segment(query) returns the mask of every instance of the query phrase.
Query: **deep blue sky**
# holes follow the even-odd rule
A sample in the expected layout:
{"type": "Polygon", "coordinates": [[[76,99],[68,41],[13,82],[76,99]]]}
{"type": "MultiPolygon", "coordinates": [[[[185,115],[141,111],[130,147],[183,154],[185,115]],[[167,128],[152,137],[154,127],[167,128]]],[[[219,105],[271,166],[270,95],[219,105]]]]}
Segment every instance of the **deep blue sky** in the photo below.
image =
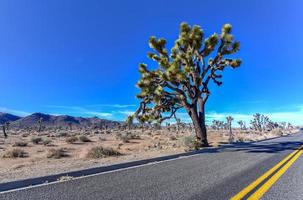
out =
{"type": "Polygon", "coordinates": [[[126,113],[133,111],[137,102],[135,95],[139,90],[134,86],[139,76],[137,66],[139,62],[149,62],[145,53],[149,51],[147,43],[149,36],[153,35],[166,38],[170,45],[176,39],[180,21],[201,25],[207,35],[220,31],[221,27],[224,23],[231,23],[234,28],[234,34],[237,40],[241,41],[241,49],[237,56],[243,60],[243,65],[237,70],[227,70],[223,78],[224,83],[220,88],[214,87],[207,105],[209,119],[232,114],[238,118],[247,118],[247,115],[257,112],[269,114],[276,120],[288,120],[298,124],[303,116],[302,88],[303,84],[303,0],[255,0],[181,1],[177,0],[131,1],[74,0],[30,1],[5,0],[0,2],[0,83],[1,87],[0,98],[0,110],[23,115],[37,111],[50,113],[89,116],[95,115],[120,120],[124,118],[126,113]]]}

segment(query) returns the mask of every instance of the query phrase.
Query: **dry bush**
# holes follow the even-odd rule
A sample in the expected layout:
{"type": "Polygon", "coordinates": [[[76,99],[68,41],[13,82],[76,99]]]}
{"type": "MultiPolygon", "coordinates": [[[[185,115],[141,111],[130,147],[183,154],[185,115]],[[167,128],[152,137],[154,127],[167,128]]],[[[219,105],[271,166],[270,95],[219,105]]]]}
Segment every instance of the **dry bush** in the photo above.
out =
{"type": "Polygon", "coordinates": [[[52,140],[48,138],[44,138],[46,139],[43,139],[42,143],[44,143],[42,144],[46,146],[51,144],[52,142],[52,140]]]}
{"type": "Polygon", "coordinates": [[[130,139],[127,134],[123,133],[117,133],[116,136],[116,138],[120,140],[125,143],[129,142],[130,139]]]}
{"type": "Polygon", "coordinates": [[[20,136],[23,137],[28,137],[30,135],[28,133],[24,133],[20,136]]]}
{"type": "Polygon", "coordinates": [[[106,141],[106,138],[102,137],[97,138],[100,140],[98,141],[106,141]]]}
{"type": "Polygon", "coordinates": [[[240,142],[241,143],[246,141],[247,140],[243,137],[237,137],[236,142],[240,142]]]}
{"type": "Polygon", "coordinates": [[[59,132],[58,136],[61,137],[66,137],[70,135],[66,132],[59,132]]]}
{"type": "Polygon", "coordinates": [[[188,148],[188,150],[197,149],[198,149],[198,143],[196,141],[194,136],[183,136],[185,137],[181,137],[179,140],[180,144],[185,147],[188,148]]]}
{"type": "Polygon", "coordinates": [[[172,135],[170,137],[169,135],[169,140],[173,141],[178,139],[175,137],[177,136],[172,135]]]}
{"type": "Polygon", "coordinates": [[[13,147],[25,147],[29,144],[27,142],[23,141],[16,141],[13,145],[13,147]]]}
{"type": "Polygon", "coordinates": [[[49,149],[48,153],[47,154],[47,158],[51,158],[60,159],[60,158],[68,156],[66,153],[66,151],[62,148],[58,148],[60,149],[49,149]]]}
{"type": "Polygon", "coordinates": [[[120,133],[116,134],[116,138],[124,142],[125,143],[129,142],[131,139],[140,139],[142,138],[138,135],[134,133],[128,132],[123,132],[125,133],[120,133]]]}
{"type": "Polygon", "coordinates": [[[79,137],[79,140],[82,142],[91,142],[91,140],[86,136],[83,135],[79,137]]]}
{"type": "Polygon", "coordinates": [[[75,136],[71,136],[67,138],[66,137],[65,141],[70,144],[76,143],[75,142],[79,139],[75,136]]]}
{"type": "Polygon", "coordinates": [[[92,158],[96,159],[99,158],[103,158],[111,156],[117,156],[121,155],[120,152],[117,151],[111,148],[107,148],[100,146],[96,147],[93,147],[88,151],[87,156],[88,158],[92,158]]]}
{"type": "Polygon", "coordinates": [[[27,153],[21,149],[17,148],[15,149],[11,149],[13,150],[6,151],[2,157],[5,158],[22,158],[27,157],[27,153]]]}
{"type": "Polygon", "coordinates": [[[34,137],[32,138],[31,139],[32,143],[35,144],[40,144],[38,143],[42,142],[42,138],[40,137],[34,137]]]}
{"type": "Polygon", "coordinates": [[[280,136],[283,136],[283,131],[279,128],[275,128],[277,129],[273,129],[271,132],[272,134],[280,136]]]}

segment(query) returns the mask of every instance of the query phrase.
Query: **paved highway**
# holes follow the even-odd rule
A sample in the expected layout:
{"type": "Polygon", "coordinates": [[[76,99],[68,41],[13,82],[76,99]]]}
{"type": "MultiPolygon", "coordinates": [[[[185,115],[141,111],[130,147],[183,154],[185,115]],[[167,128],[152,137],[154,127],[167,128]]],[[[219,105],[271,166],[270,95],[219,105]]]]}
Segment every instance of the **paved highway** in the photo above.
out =
{"type": "Polygon", "coordinates": [[[79,178],[69,181],[56,183],[0,193],[0,199],[15,200],[29,200],[44,199],[61,200],[130,199],[208,199],[212,200],[231,199],[256,199],[260,198],[268,200],[303,199],[303,160],[302,151],[299,147],[303,144],[303,133],[299,133],[291,136],[283,137],[256,143],[231,145],[194,155],[167,161],[159,162],[131,168],[120,170],[79,178]]]}

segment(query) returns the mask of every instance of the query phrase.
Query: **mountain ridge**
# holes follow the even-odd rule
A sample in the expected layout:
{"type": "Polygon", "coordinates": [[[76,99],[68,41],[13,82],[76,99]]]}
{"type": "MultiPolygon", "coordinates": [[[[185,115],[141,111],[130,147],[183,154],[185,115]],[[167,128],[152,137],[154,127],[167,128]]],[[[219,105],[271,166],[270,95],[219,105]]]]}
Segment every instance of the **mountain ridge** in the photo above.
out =
{"type": "Polygon", "coordinates": [[[82,127],[92,127],[96,126],[99,127],[103,126],[112,127],[122,124],[123,123],[118,121],[112,120],[103,119],[96,117],[77,117],[66,115],[54,115],[42,113],[37,112],[27,116],[23,117],[18,116],[7,113],[0,113],[0,124],[3,124],[7,122],[10,122],[10,127],[14,128],[18,128],[37,127],[39,124],[38,120],[42,119],[42,126],[47,127],[68,127],[70,126],[79,128],[82,127]]]}

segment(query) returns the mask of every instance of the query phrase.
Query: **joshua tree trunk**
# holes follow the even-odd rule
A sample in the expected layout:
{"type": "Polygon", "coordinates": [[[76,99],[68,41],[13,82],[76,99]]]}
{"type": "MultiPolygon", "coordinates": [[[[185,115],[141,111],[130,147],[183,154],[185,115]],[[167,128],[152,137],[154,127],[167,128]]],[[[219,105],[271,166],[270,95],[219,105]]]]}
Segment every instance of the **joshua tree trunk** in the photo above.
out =
{"type": "Polygon", "coordinates": [[[205,111],[204,107],[205,105],[203,101],[199,101],[198,105],[199,109],[199,111],[197,110],[197,106],[195,106],[189,110],[189,114],[192,120],[196,135],[196,137],[200,142],[201,140],[201,146],[209,146],[207,138],[207,131],[205,121],[205,111]]]}
{"type": "Polygon", "coordinates": [[[6,129],[5,125],[2,126],[2,127],[5,139],[6,137],[7,139],[6,129]]]}
{"type": "Polygon", "coordinates": [[[232,142],[233,138],[232,128],[231,127],[231,123],[229,123],[229,141],[232,142]]]}

